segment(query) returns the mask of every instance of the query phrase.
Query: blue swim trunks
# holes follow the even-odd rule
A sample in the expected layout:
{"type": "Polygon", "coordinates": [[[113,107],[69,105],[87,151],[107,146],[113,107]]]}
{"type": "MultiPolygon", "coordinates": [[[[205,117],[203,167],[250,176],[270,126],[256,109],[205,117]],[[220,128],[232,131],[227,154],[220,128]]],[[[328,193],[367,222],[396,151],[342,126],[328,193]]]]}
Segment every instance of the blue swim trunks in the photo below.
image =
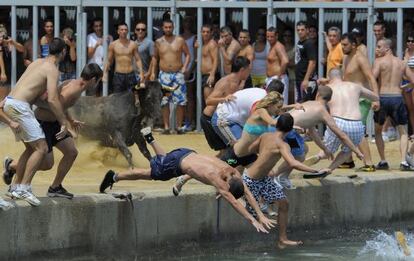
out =
{"type": "Polygon", "coordinates": [[[151,178],[154,180],[160,180],[165,181],[183,175],[180,165],[181,161],[187,156],[192,153],[196,153],[193,150],[185,148],[180,148],[173,150],[165,155],[157,155],[150,160],[151,174],[151,178]]]}
{"type": "MultiPolygon", "coordinates": [[[[305,141],[302,136],[293,129],[289,132],[287,134],[284,139],[285,142],[288,143],[291,148],[291,154],[296,157],[305,155],[305,141]]],[[[270,132],[275,132],[276,128],[271,126],[269,129],[270,132]]]]}
{"type": "Polygon", "coordinates": [[[178,88],[174,90],[171,95],[162,97],[161,106],[164,106],[171,102],[178,105],[183,106],[185,106],[187,102],[187,90],[185,81],[184,76],[184,74],[180,72],[168,72],[160,71],[159,74],[158,79],[161,85],[170,87],[174,88],[176,87],[178,88]]]}

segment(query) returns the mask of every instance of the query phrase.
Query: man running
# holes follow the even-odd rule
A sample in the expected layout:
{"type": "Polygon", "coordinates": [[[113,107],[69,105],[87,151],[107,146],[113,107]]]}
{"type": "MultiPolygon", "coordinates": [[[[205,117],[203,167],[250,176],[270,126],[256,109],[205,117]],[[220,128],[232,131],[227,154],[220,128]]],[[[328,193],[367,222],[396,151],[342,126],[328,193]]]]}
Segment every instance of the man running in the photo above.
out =
{"type": "Polygon", "coordinates": [[[155,45],[154,54],[152,62],[152,69],[151,80],[155,80],[155,74],[159,59],[159,67],[160,69],[158,78],[161,85],[171,87],[173,91],[164,96],[161,103],[164,128],[163,134],[171,134],[169,123],[170,112],[169,105],[171,103],[177,104],[176,119],[177,134],[184,134],[185,132],[182,126],[184,116],[184,112],[187,102],[187,88],[185,83],[184,74],[190,62],[190,54],[189,49],[183,37],[173,35],[174,26],[172,20],[163,20],[163,26],[164,36],[156,40],[155,45]],[[183,65],[182,61],[182,55],[185,54],[185,61],[183,65]]]}
{"type": "Polygon", "coordinates": [[[23,199],[34,206],[40,205],[40,201],[31,193],[31,181],[47,152],[47,144],[45,140],[45,135],[30,106],[36,102],[41,96],[47,93],[47,100],[52,111],[61,126],[56,135],[56,139],[62,139],[67,134],[69,123],[63,111],[62,105],[59,99],[57,84],[59,77],[59,73],[57,65],[66,54],[65,43],[62,39],[54,38],[49,46],[49,55],[45,58],[36,60],[28,66],[26,70],[20,78],[15,87],[2,103],[0,107],[3,109],[8,118],[1,115],[2,120],[8,124],[16,135],[16,140],[22,140],[26,148],[20,157],[16,172],[17,179],[21,182],[15,184],[15,190],[11,192],[13,197],[19,199],[23,199]]]}
{"type": "Polygon", "coordinates": [[[284,89],[283,98],[286,105],[288,101],[289,85],[289,80],[286,71],[289,60],[284,46],[278,39],[278,32],[276,28],[270,27],[266,32],[266,37],[271,47],[267,57],[267,69],[266,73],[267,75],[266,84],[267,87],[272,80],[277,79],[281,81],[287,87],[284,89]]]}
{"type": "Polygon", "coordinates": [[[392,40],[388,39],[382,39],[377,42],[376,51],[376,59],[373,66],[373,71],[374,77],[378,80],[379,84],[380,101],[381,105],[380,109],[374,113],[375,129],[375,139],[377,147],[381,160],[376,167],[378,169],[389,169],[389,165],[385,158],[384,143],[382,136],[382,128],[388,115],[396,126],[400,136],[400,151],[401,157],[400,170],[406,171],[408,170],[412,170],[406,159],[408,144],[407,126],[408,118],[406,109],[400,87],[403,76],[412,83],[414,82],[414,74],[405,63],[399,58],[393,55],[392,50],[392,40]]]}
{"type": "Polygon", "coordinates": [[[236,211],[245,218],[260,232],[268,233],[267,229],[273,227],[275,222],[266,218],[261,211],[249,190],[243,183],[239,172],[225,163],[214,157],[198,154],[193,150],[185,148],[179,148],[166,153],[160,145],[156,142],[151,133],[151,129],[148,127],[140,130],[146,140],[152,147],[156,155],[150,162],[150,168],[146,169],[140,169],[136,168],[128,171],[116,173],[110,169],[106,174],[98,190],[102,193],[116,182],[123,180],[158,180],[165,181],[184,174],[187,174],[205,184],[214,186],[222,197],[229,202],[236,211]],[[253,205],[254,210],[258,212],[258,219],[256,220],[237,199],[244,195],[249,203],[253,205]]]}
{"type": "MultiPolygon", "coordinates": [[[[60,125],[48,104],[44,100],[39,100],[36,104],[35,116],[45,134],[48,152],[41,163],[38,170],[44,171],[49,170],[53,167],[54,163],[53,146],[62,152],[63,156],[59,163],[55,178],[48,190],[47,195],[50,197],[56,197],[73,198],[73,194],[68,192],[62,185],[63,180],[73,164],[77,156],[78,152],[75,145],[74,138],[70,135],[66,135],[61,139],[57,139],[56,136],[60,129],[60,125]]],[[[90,63],[83,68],[80,79],[66,81],[59,86],[60,100],[66,115],[73,129],[77,130],[81,127],[82,123],[71,118],[67,109],[73,106],[80,97],[83,92],[88,90],[92,91],[102,78],[102,71],[99,65],[95,63],[90,63]]],[[[19,163],[8,157],[4,161],[5,170],[3,176],[5,183],[9,186],[19,163]]],[[[11,185],[8,194],[16,189],[16,185],[11,185]]],[[[20,183],[22,179],[16,178],[14,183],[20,183]]]]}

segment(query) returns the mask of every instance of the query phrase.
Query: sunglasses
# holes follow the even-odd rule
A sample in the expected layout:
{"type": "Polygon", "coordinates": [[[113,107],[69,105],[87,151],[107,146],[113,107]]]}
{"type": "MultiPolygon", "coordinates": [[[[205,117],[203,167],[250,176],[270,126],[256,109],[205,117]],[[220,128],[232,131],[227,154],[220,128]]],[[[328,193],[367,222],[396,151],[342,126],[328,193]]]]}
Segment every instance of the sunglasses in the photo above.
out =
{"type": "Polygon", "coordinates": [[[414,43],[414,39],[412,40],[407,40],[407,43],[414,43]]]}
{"type": "Polygon", "coordinates": [[[146,31],[146,29],[144,28],[136,28],[135,31],[146,31]]]}

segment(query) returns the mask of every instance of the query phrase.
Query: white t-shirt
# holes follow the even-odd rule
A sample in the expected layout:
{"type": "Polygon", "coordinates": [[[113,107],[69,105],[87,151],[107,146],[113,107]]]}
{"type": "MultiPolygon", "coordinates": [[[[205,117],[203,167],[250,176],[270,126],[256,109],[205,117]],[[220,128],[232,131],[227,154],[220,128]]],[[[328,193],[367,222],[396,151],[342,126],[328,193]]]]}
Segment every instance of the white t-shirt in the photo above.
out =
{"type": "Polygon", "coordinates": [[[220,103],[217,107],[217,114],[220,119],[224,119],[230,122],[234,122],[239,124],[244,125],[250,115],[251,109],[256,102],[264,98],[268,94],[265,90],[261,88],[249,88],[238,91],[233,94],[236,98],[236,99],[229,102],[220,103]]]}
{"type": "MultiPolygon", "coordinates": [[[[101,45],[97,47],[94,54],[91,59],[88,60],[88,64],[90,63],[94,63],[98,64],[103,70],[104,60],[104,50],[103,45],[101,45]]],[[[88,49],[89,47],[94,48],[99,39],[103,39],[96,35],[96,33],[92,33],[87,36],[87,45],[88,49]]]]}

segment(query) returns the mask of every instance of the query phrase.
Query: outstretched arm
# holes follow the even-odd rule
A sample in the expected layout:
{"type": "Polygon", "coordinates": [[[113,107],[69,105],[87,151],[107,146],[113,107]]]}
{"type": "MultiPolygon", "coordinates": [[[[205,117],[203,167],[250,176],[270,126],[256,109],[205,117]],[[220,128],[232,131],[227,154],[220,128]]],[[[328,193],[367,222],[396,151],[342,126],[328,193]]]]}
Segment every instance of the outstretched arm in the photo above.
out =
{"type": "Polygon", "coordinates": [[[291,167],[295,169],[312,173],[318,173],[318,170],[317,170],[305,165],[302,163],[296,160],[291,153],[291,149],[290,149],[289,145],[282,141],[277,141],[278,144],[280,152],[283,158],[291,167]]]}

